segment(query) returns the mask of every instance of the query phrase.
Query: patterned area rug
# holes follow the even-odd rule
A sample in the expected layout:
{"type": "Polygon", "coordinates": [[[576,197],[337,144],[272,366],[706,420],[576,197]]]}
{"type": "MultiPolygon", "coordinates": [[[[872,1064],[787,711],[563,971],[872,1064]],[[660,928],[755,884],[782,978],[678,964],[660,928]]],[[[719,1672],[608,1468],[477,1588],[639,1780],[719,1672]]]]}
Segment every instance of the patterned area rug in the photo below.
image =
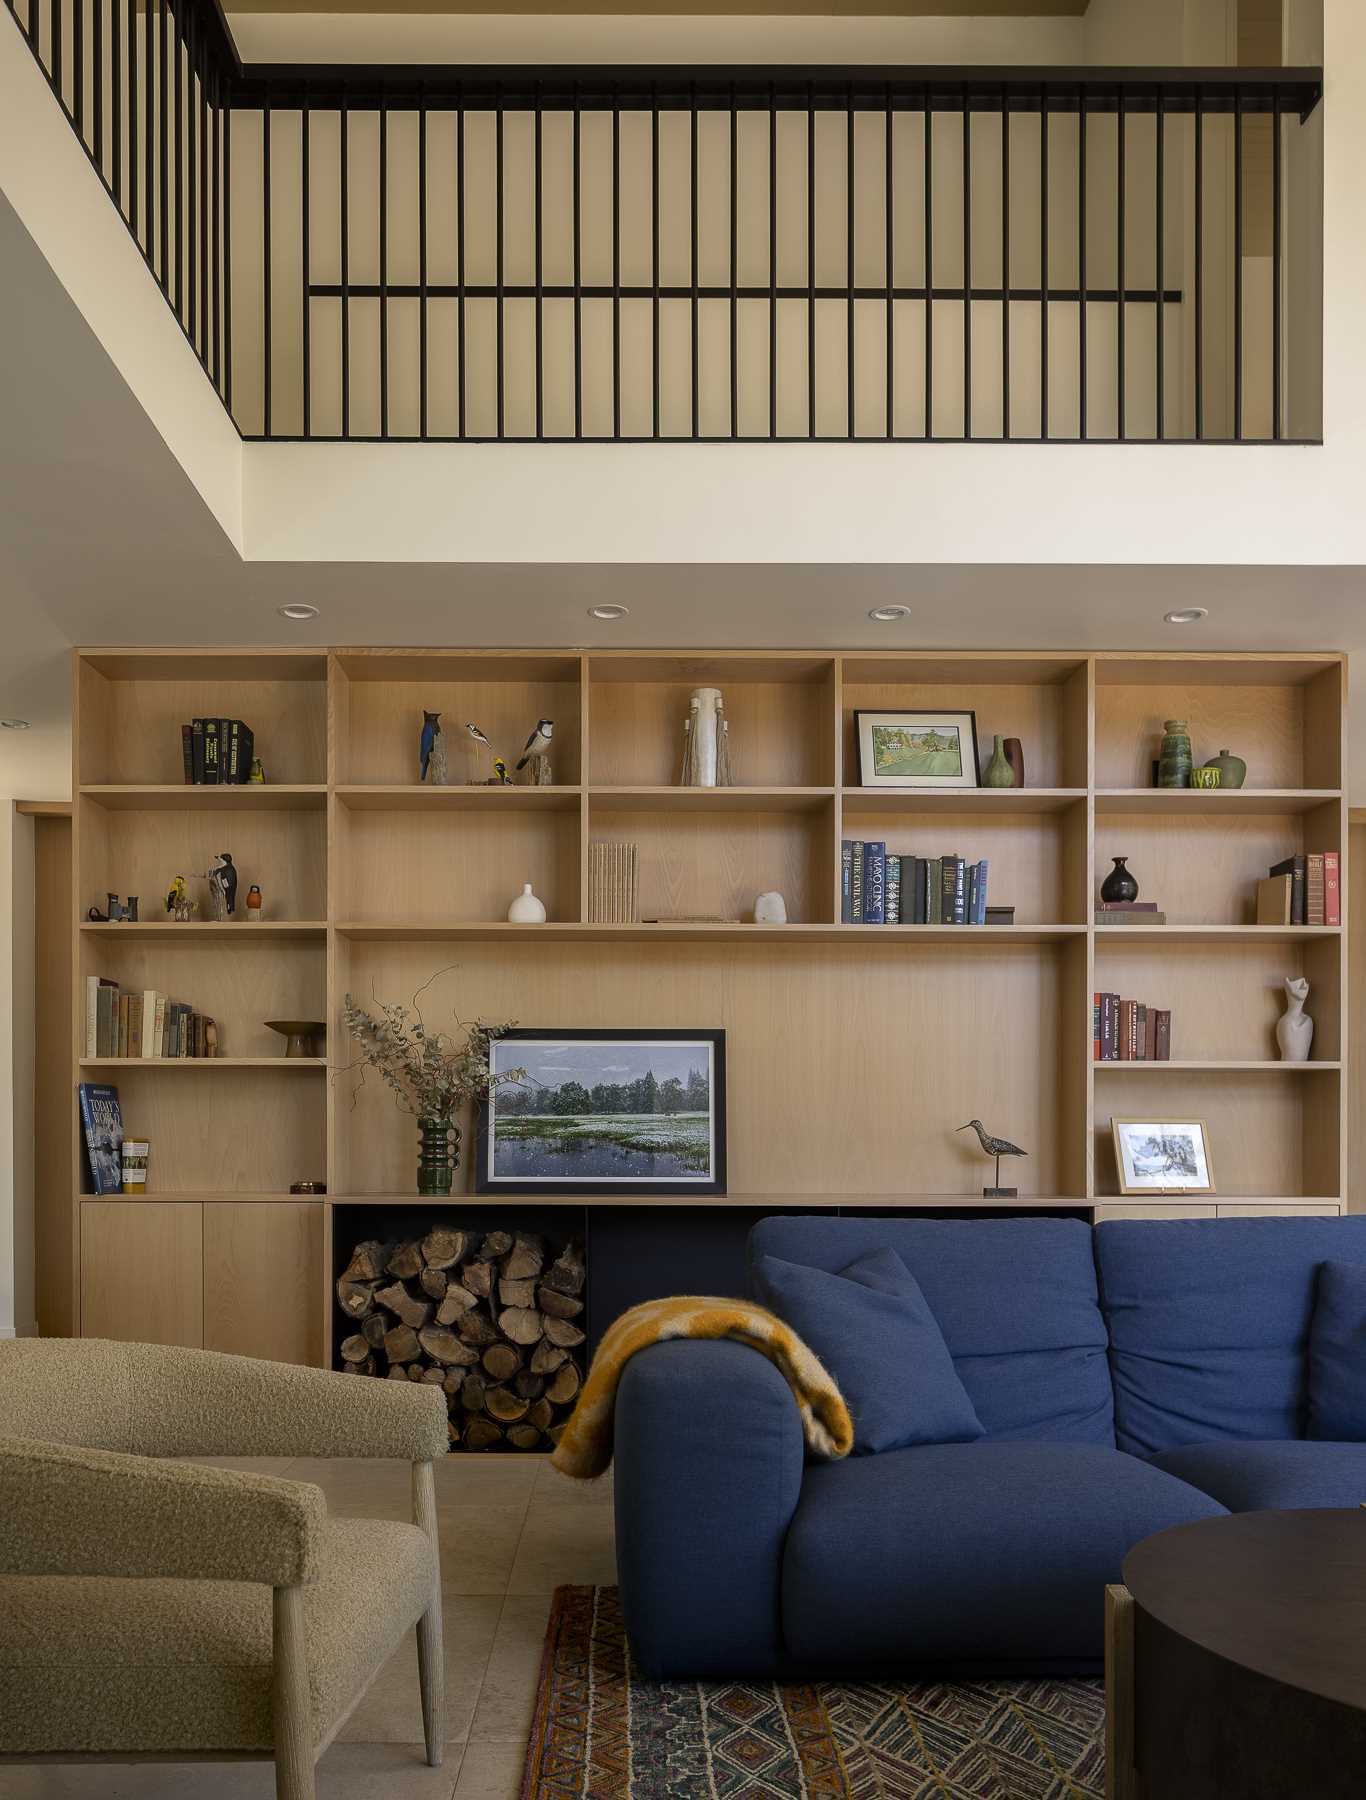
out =
{"type": "Polygon", "coordinates": [[[634,1675],[615,1588],[562,1587],[553,1601],[521,1800],[941,1800],[1100,1800],[1104,1790],[1104,1684],[1087,1680],[997,1680],[966,1683],[652,1684],[634,1675]]]}

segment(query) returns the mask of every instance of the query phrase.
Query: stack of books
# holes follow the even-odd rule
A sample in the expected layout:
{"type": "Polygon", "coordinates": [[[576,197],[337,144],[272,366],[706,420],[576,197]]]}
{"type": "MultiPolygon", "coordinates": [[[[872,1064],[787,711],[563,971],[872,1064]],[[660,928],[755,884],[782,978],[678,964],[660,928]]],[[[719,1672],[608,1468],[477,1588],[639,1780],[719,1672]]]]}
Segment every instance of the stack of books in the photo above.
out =
{"type": "Polygon", "coordinates": [[[983,925],[987,923],[988,861],[972,862],[952,853],[932,858],[887,853],[886,842],[841,841],[841,923],[870,925],[901,924],[983,925]]]}
{"type": "Polygon", "coordinates": [[[251,729],[241,720],[197,718],[181,726],[184,781],[190,785],[245,785],[249,778],[254,755],[254,739],[251,729]]]}
{"type": "Polygon", "coordinates": [[[1301,925],[1340,926],[1340,858],[1336,851],[1291,856],[1274,865],[1257,886],[1257,924],[1262,925],[1301,925]]]}
{"type": "Polygon", "coordinates": [[[1093,1056],[1095,1061],[1169,1061],[1171,1053],[1171,1012],[1123,998],[1118,993],[1098,992],[1093,995],[1093,1056]]]}
{"type": "Polygon", "coordinates": [[[1159,925],[1167,923],[1165,912],[1160,911],[1155,902],[1115,902],[1097,901],[1094,921],[1098,925],[1159,925]]]}
{"type": "Polygon", "coordinates": [[[212,1057],[218,1053],[216,1021],[154,990],[124,991],[111,979],[92,976],[87,977],[85,1055],[89,1059],[212,1057]]]}

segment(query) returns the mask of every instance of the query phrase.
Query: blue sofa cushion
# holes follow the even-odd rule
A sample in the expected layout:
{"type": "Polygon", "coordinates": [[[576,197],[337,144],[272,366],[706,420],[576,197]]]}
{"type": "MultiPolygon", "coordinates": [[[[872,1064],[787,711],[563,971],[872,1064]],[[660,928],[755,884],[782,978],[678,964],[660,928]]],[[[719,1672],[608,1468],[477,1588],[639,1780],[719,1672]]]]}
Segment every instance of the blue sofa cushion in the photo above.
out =
{"type": "Polygon", "coordinates": [[[1320,1266],[1310,1333],[1308,1436],[1338,1442],[1366,1440],[1366,1265],[1329,1261],[1320,1266]]]}
{"type": "Polygon", "coordinates": [[[1104,1587],[1120,1579],[1123,1556],[1141,1538],[1170,1526],[1223,1513],[1220,1503],[1159,1469],[1113,1450],[1089,1445],[985,1441],[969,1445],[923,1447],[808,1467],[784,1554],[782,1598],[785,1641],[791,1656],[812,1667],[882,1666],[939,1661],[1000,1665],[1045,1654],[1051,1659],[1094,1659],[1102,1654],[1104,1587]]]}
{"type": "Polygon", "coordinates": [[[874,1453],[917,1444],[971,1442],[983,1436],[983,1427],[956,1372],[941,1331],[917,1283],[894,1252],[883,1248],[856,1259],[838,1274],[806,1267],[769,1255],[759,1257],[754,1272],[759,1298],[800,1336],[836,1380],[854,1421],[854,1454],[874,1453]]]}
{"type": "Polygon", "coordinates": [[[835,1273],[870,1251],[890,1247],[914,1276],[942,1332],[959,1375],[990,1441],[1027,1438],[1114,1445],[1113,1418],[1105,1323],[1099,1309],[1091,1227],[1077,1219],[935,1219],[777,1216],[761,1221],[750,1235],[751,1268],[765,1254],[835,1273]]]}
{"type": "Polygon", "coordinates": [[[1366,1217],[1333,1219],[1230,1219],[1211,1221],[1132,1221],[1101,1223],[1095,1231],[1102,1308],[1109,1326],[1118,1446],[1148,1456],[1187,1443],[1203,1444],[1216,1439],[1268,1441],[1299,1438],[1305,1430],[1307,1351],[1318,1267],[1331,1259],[1366,1265],[1366,1217]]]}
{"type": "Polygon", "coordinates": [[[1313,1508],[1355,1508],[1366,1501],[1366,1443],[1293,1441],[1279,1442],[1224,1442],[1182,1446],[1154,1457],[1151,1464],[1214,1497],[1232,1512],[1313,1508]]]}

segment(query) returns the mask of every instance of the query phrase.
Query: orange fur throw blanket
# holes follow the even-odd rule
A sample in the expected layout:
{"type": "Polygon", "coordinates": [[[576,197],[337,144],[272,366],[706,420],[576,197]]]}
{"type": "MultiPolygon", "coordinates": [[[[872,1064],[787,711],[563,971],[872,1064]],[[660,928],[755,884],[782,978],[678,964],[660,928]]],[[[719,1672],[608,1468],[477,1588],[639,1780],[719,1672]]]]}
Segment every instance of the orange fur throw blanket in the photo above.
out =
{"type": "Polygon", "coordinates": [[[853,1443],[853,1425],[847,1408],[831,1375],[789,1327],[769,1311],[747,1302],[707,1297],[674,1297],[637,1305],[614,1322],[602,1340],[572,1416],[551,1459],[561,1473],[580,1480],[602,1476],[612,1461],[616,1391],[629,1357],[648,1346],[678,1338],[731,1339],[761,1352],[781,1371],[791,1387],[809,1450],[820,1458],[835,1459],[848,1455],[853,1443]]]}

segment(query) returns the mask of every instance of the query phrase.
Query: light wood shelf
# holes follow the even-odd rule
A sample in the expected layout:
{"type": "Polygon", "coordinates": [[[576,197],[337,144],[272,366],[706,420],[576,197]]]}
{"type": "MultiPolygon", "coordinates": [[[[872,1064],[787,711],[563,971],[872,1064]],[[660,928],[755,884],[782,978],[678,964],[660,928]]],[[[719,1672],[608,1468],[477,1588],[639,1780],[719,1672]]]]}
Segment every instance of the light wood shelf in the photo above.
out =
{"type": "MultiPolygon", "coordinates": [[[[1347,934],[1338,928],[1252,925],[1255,880],[1285,854],[1340,851],[1344,920],[1348,901],[1344,658],[1328,654],[477,650],[439,649],[82,651],[75,656],[71,1077],[119,1084],[127,1129],[152,1139],[151,1193],[97,1200],[60,1182],[77,1330],[83,1273],[104,1328],[118,1323],[95,1249],[118,1241],[127,1267],[176,1274],[199,1241],[231,1256],[254,1315],[267,1250],[293,1273],[318,1344],[329,1343],[332,1263],[360,1210],[588,1208],[626,1228],[633,1208],[689,1231],[688,1207],[723,1221],[728,1209],[1128,1212],[1106,1160],[1110,1113],[1144,1105],[1207,1117],[1221,1182],[1199,1215],[1336,1207],[1346,1192],[1347,934]],[[377,1081],[360,1082],[340,1014],[345,992],[404,1000],[427,982],[427,1011],[542,1025],[724,1025],[730,1054],[730,1194],[719,1200],[462,1195],[432,1202],[411,1194],[417,1131],[377,1081]],[[171,990],[219,1018],[226,1048],[265,1052],[267,1017],[325,1018],[331,1058],[84,1059],[84,977],[171,990]],[[970,707],[985,762],[994,732],[1022,739],[1029,785],[1020,790],[898,791],[858,786],[857,712],[970,707]],[[886,839],[890,852],[987,858],[991,902],[1015,905],[1015,926],[858,926],[839,923],[840,839],[886,839]],[[266,896],[263,922],[96,924],[84,916],[112,888],[154,912],[174,874],[201,872],[223,847],[266,896]],[[199,788],[182,783],[178,722],[204,713],[245,718],[270,779],[262,786],[199,788]],[[1100,1064],[1091,1059],[1091,995],[1104,987],[1173,1011],[1176,1062],[1100,1064]],[[587,919],[588,848],[597,837],[638,843],[642,912],[738,921],[612,925],[587,919]],[[689,695],[700,684],[723,689],[739,786],[704,791],[675,785],[689,695]],[[1187,717],[1198,762],[1227,745],[1248,760],[1250,788],[1175,792],[1146,787],[1164,718],[1187,717]],[[540,717],[554,719],[553,787],[477,785],[487,760],[462,729],[474,721],[512,762],[540,717]],[[1093,903],[1111,856],[1122,854],[1171,922],[1164,926],[1096,926],[1093,903]],[[974,1114],[1030,1151],[1018,1180],[1039,1190],[999,1204],[980,1194],[991,1168],[959,1125],[974,1114]],[[1307,975],[1321,1061],[1279,1064],[1272,1035],[1285,974],[1307,975]],[[416,762],[423,710],[442,712],[451,785],[419,786],[416,762]],[[545,926],[510,925],[505,908],[528,880],[550,910],[545,926]],[[790,925],[750,923],[757,892],[784,892],[790,925]],[[162,1080],[170,1068],[219,1072],[219,1082],[162,1080]],[[290,1196],[290,1181],[325,1180],[328,1196],[290,1196]],[[928,1192],[898,1192],[910,1169],[928,1192]]],[[[72,1103],[68,1147],[79,1169],[80,1125],[72,1103]]]]}

